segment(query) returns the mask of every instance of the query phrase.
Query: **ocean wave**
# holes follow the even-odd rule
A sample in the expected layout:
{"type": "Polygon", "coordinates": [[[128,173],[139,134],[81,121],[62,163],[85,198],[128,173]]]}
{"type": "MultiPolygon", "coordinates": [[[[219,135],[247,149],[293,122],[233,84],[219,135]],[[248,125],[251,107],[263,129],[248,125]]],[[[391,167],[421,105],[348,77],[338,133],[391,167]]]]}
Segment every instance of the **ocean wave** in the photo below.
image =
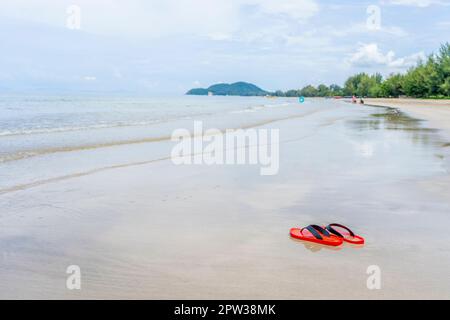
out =
{"type": "Polygon", "coordinates": [[[28,135],[37,134],[56,133],[63,132],[80,131],[100,129],[109,128],[121,127],[132,126],[141,126],[150,125],[156,122],[138,122],[136,123],[131,123],[125,124],[121,123],[111,124],[98,124],[83,126],[65,126],[61,127],[35,128],[28,129],[8,130],[0,131],[0,136],[9,136],[28,135]]]}
{"type": "MultiPolygon", "coordinates": [[[[0,189],[0,196],[6,194],[13,192],[21,191],[47,184],[54,183],[75,178],[77,178],[115,169],[120,169],[137,166],[148,165],[156,162],[165,161],[172,159],[173,158],[170,156],[160,158],[152,159],[136,162],[132,162],[112,165],[110,166],[95,168],[90,170],[54,177],[50,178],[12,186],[0,189]]],[[[280,143],[290,143],[300,141],[313,135],[317,132],[314,131],[304,136],[288,139],[280,141],[280,143]]],[[[191,156],[203,154],[203,152],[198,153],[192,153],[191,156]]],[[[243,147],[247,149],[247,146],[243,147]]]]}
{"type": "Polygon", "coordinates": [[[235,114],[250,113],[257,112],[259,110],[265,108],[262,106],[258,107],[250,107],[242,110],[238,110],[230,111],[231,114],[235,114]]]}
{"type": "Polygon", "coordinates": [[[68,146],[62,147],[46,148],[34,150],[20,151],[12,154],[8,154],[0,157],[0,163],[14,161],[42,155],[57,153],[91,150],[109,147],[145,143],[158,142],[168,140],[172,137],[166,136],[161,137],[155,137],[132,140],[114,141],[110,142],[87,145],[68,146]]]}
{"type": "MultiPolygon", "coordinates": [[[[171,140],[171,136],[161,136],[157,137],[151,137],[118,141],[113,141],[109,142],[92,144],[47,148],[32,150],[21,151],[14,153],[0,156],[0,163],[8,162],[26,159],[31,157],[40,156],[57,153],[92,150],[103,148],[127,145],[158,142],[167,141],[171,140]]],[[[232,130],[245,129],[260,127],[275,122],[307,117],[322,110],[313,110],[308,112],[297,115],[292,115],[283,117],[267,119],[230,129],[232,130]]],[[[224,132],[227,130],[221,130],[224,132]]]]}
{"type": "Polygon", "coordinates": [[[284,102],[286,103],[272,104],[268,104],[264,105],[265,107],[270,108],[274,108],[288,106],[293,105],[293,103],[291,102],[284,102]]]}
{"type": "Polygon", "coordinates": [[[230,111],[231,114],[253,113],[261,110],[263,110],[267,108],[277,108],[284,107],[292,105],[292,103],[286,102],[287,103],[269,104],[264,104],[264,105],[248,107],[248,108],[242,110],[238,110],[230,111]]]}
{"type": "MultiPolygon", "coordinates": [[[[164,119],[141,121],[118,122],[104,123],[100,123],[82,126],[72,126],[50,127],[38,127],[27,129],[18,129],[14,130],[8,129],[0,131],[0,137],[18,136],[25,135],[41,134],[56,133],[61,133],[79,131],[83,131],[105,129],[113,128],[130,127],[142,127],[155,125],[172,121],[183,120],[188,120],[192,118],[192,115],[187,115],[185,116],[176,117],[164,119]]],[[[210,113],[204,113],[200,114],[196,114],[195,116],[207,116],[212,114],[210,113]]]]}

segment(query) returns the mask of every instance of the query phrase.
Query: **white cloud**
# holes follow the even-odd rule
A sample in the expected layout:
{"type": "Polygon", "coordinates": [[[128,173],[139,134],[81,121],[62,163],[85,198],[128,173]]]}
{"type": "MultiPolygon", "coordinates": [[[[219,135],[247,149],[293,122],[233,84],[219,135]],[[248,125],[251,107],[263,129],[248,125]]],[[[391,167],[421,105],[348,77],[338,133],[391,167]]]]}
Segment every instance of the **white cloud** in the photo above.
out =
{"type": "Polygon", "coordinates": [[[253,2],[263,10],[267,14],[280,14],[288,16],[296,20],[305,21],[309,18],[315,15],[319,10],[319,6],[316,1],[308,0],[257,0],[253,2]]]}
{"type": "Polygon", "coordinates": [[[395,69],[404,69],[413,66],[417,63],[419,59],[425,59],[425,54],[422,52],[417,53],[407,56],[399,58],[396,58],[396,55],[394,51],[388,51],[385,55],[381,52],[377,44],[372,43],[370,44],[361,45],[355,53],[351,57],[349,60],[350,64],[357,67],[378,67],[382,66],[395,69]]]}
{"type": "Polygon", "coordinates": [[[450,28],[450,21],[443,21],[436,23],[436,26],[440,28],[450,28]]]}
{"type": "Polygon", "coordinates": [[[365,34],[371,34],[373,35],[378,33],[380,34],[401,37],[407,36],[409,33],[400,27],[394,26],[381,26],[379,30],[373,30],[369,29],[365,23],[360,23],[356,24],[353,24],[346,27],[331,27],[329,26],[321,28],[334,36],[341,37],[347,37],[352,35],[365,34]]]}
{"type": "MultiPolygon", "coordinates": [[[[246,8],[252,7],[260,14],[270,18],[280,16],[300,22],[304,22],[320,10],[316,0],[227,0],[130,0],[126,1],[118,0],[77,0],[75,4],[81,8],[81,30],[93,33],[107,35],[120,35],[130,37],[161,37],[175,35],[183,35],[204,36],[216,40],[229,40],[233,34],[244,31],[241,28],[248,19],[250,13],[246,12],[246,8]]],[[[73,0],[63,0],[59,1],[49,0],[17,0],[9,2],[0,1],[0,12],[4,16],[45,23],[54,26],[65,27],[68,16],[67,7],[73,4],[73,0]]]]}
{"type": "Polygon", "coordinates": [[[408,32],[401,28],[402,27],[392,26],[382,26],[379,32],[383,32],[391,35],[401,37],[408,36],[408,32]]]}

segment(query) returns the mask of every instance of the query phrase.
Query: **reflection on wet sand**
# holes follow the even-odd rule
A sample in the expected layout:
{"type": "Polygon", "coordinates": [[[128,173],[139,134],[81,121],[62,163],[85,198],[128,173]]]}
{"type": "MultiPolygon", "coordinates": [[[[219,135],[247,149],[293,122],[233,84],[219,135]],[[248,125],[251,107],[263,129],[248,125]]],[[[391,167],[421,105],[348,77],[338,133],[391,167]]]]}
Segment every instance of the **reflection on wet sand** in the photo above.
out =
{"type": "Polygon", "coordinates": [[[344,247],[348,247],[352,249],[361,249],[365,246],[363,245],[358,245],[345,242],[340,246],[329,246],[311,242],[301,240],[297,239],[291,237],[290,239],[295,242],[302,244],[308,250],[314,253],[318,252],[322,250],[339,251],[343,249],[344,247]]]}
{"type": "Polygon", "coordinates": [[[383,112],[371,114],[366,118],[348,121],[347,123],[351,128],[359,131],[366,130],[392,130],[410,132],[409,136],[414,143],[418,143],[426,145],[442,145],[442,140],[435,134],[440,130],[432,128],[427,128],[423,126],[423,120],[410,117],[406,114],[394,108],[383,108],[383,112]]]}
{"type": "Polygon", "coordinates": [[[291,240],[295,242],[303,244],[305,248],[314,253],[317,252],[321,251],[322,249],[326,250],[337,251],[343,250],[341,246],[336,247],[334,246],[328,246],[315,243],[301,240],[297,239],[291,237],[291,240]]]}

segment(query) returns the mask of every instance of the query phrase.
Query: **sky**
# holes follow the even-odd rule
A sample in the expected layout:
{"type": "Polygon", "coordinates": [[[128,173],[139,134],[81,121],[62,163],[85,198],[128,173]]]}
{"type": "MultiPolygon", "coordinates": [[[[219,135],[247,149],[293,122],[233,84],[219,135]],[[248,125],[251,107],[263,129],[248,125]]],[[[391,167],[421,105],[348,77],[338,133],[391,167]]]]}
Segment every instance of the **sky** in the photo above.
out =
{"type": "Polygon", "coordinates": [[[309,84],[342,84],[347,77],[358,72],[389,74],[403,72],[439,48],[440,44],[450,41],[450,0],[330,0],[130,0],[126,1],[116,0],[0,0],[0,92],[24,92],[79,93],[83,92],[165,94],[182,94],[194,87],[207,87],[213,83],[244,81],[251,82],[269,91],[297,89],[309,84]]]}

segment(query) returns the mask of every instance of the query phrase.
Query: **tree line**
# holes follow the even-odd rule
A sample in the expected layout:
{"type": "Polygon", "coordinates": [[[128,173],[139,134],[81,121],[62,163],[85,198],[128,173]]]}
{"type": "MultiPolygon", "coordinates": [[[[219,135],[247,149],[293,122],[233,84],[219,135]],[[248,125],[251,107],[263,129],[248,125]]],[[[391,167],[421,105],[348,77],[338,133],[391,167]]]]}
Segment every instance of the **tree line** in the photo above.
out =
{"type": "Polygon", "coordinates": [[[377,98],[386,97],[394,97],[405,96],[417,98],[446,98],[450,97],[450,44],[446,43],[440,46],[438,53],[429,55],[425,61],[419,61],[417,65],[411,68],[404,74],[399,73],[391,75],[385,79],[378,73],[371,75],[364,73],[360,73],[352,76],[347,79],[343,87],[335,84],[328,86],[322,83],[317,87],[310,85],[298,90],[276,91],[273,96],[292,97],[311,97],[356,96],[377,98]]]}

